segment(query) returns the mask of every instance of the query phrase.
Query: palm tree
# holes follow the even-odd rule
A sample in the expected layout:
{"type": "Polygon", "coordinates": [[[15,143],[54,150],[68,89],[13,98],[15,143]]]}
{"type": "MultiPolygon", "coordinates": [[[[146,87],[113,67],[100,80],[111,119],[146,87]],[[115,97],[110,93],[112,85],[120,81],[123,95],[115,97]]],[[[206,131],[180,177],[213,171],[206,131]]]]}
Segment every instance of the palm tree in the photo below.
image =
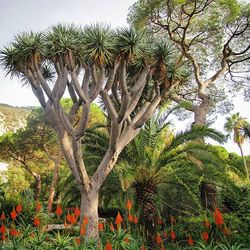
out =
{"type": "Polygon", "coordinates": [[[236,113],[231,116],[226,118],[226,124],[225,122],[224,128],[227,132],[232,133],[233,131],[233,139],[234,141],[238,146],[239,147],[243,162],[244,165],[247,178],[249,181],[249,175],[247,166],[243,151],[242,147],[246,138],[249,126],[247,126],[247,122],[245,118],[241,117],[239,113],[236,113]]]}
{"type": "Polygon", "coordinates": [[[209,137],[221,142],[224,138],[221,134],[207,127],[201,127],[195,126],[190,130],[174,135],[166,125],[159,124],[156,119],[151,119],[141,131],[139,135],[130,143],[121,157],[116,167],[116,170],[120,177],[123,189],[134,188],[139,206],[141,210],[141,220],[144,224],[149,243],[153,247],[156,230],[158,211],[156,204],[156,195],[160,184],[166,180],[169,174],[174,169],[189,165],[202,167],[204,162],[209,162],[218,163],[220,160],[212,146],[199,143],[195,140],[202,137],[209,137]]]}

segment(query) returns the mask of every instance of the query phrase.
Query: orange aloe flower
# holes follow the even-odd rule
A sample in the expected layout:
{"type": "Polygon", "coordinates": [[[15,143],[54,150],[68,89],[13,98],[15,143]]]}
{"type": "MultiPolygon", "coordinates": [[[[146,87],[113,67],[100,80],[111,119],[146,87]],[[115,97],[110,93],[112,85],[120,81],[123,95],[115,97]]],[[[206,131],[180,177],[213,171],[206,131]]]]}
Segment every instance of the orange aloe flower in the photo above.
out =
{"type": "Polygon", "coordinates": [[[66,218],[66,219],[70,224],[72,220],[72,217],[70,213],[68,211],[66,218]]]}
{"type": "Polygon", "coordinates": [[[12,227],[10,231],[10,235],[12,235],[14,237],[18,237],[20,234],[21,233],[17,230],[15,229],[17,228],[12,227]]]}
{"type": "Polygon", "coordinates": [[[14,208],[13,209],[11,213],[10,212],[11,219],[15,220],[17,216],[17,214],[14,208]]]}
{"type": "Polygon", "coordinates": [[[133,219],[134,224],[138,224],[138,219],[135,215],[133,219]]]}
{"type": "Polygon", "coordinates": [[[21,213],[23,209],[22,205],[20,204],[19,203],[16,207],[16,211],[17,213],[21,213]]]}
{"type": "Polygon", "coordinates": [[[105,250],[112,250],[112,246],[110,242],[108,241],[110,240],[108,240],[105,246],[105,250]]]}
{"type": "Polygon", "coordinates": [[[133,215],[129,214],[128,216],[128,220],[129,222],[133,222],[133,218],[134,220],[133,215]]]}
{"type": "Polygon", "coordinates": [[[88,221],[88,216],[85,215],[83,219],[83,224],[86,225],[88,224],[89,220],[88,221]]]}
{"type": "Polygon", "coordinates": [[[86,234],[86,230],[84,225],[81,225],[80,230],[80,235],[83,236],[86,234]]]}
{"type": "Polygon", "coordinates": [[[6,232],[6,228],[4,224],[2,224],[0,228],[0,233],[4,234],[6,232]]]}
{"type": "Polygon", "coordinates": [[[194,242],[191,236],[189,235],[188,239],[187,240],[188,245],[192,246],[194,243],[194,242]]]}
{"type": "Polygon", "coordinates": [[[56,209],[55,213],[57,216],[61,216],[63,212],[61,207],[60,204],[58,204],[56,209]]]}
{"type": "Polygon", "coordinates": [[[174,240],[176,239],[176,235],[174,231],[172,229],[170,232],[170,237],[173,241],[174,240]]]}
{"type": "Polygon", "coordinates": [[[77,245],[80,245],[81,243],[81,239],[80,238],[76,238],[75,241],[77,245]]]}
{"type": "Polygon", "coordinates": [[[5,220],[6,216],[5,218],[5,213],[3,211],[0,218],[0,220],[4,221],[2,220],[5,220]]]}
{"type": "Polygon", "coordinates": [[[144,245],[143,243],[140,250],[146,250],[146,249],[144,245]]]}
{"type": "Polygon", "coordinates": [[[125,237],[124,242],[128,244],[129,242],[129,241],[128,237],[125,237]]]}
{"type": "Polygon", "coordinates": [[[103,231],[104,229],[104,224],[103,223],[99,223],[98,226],[99,231],[103,231]]]}
{"type": "Polygon", "coordinates": [[[157,235],[155,239],[157,244],[160,245],[162,242],[162,238],[158,232],[157,235]]]}
{"type": "Polygon", "coordinates": [[[123,218],[122,220],[122,217],[119,212],[118,213],[115,220],[115,224],[118,226],[120,226],[122,222],[123,218]]]}
{"type": "Polygon", "coordinates": [[[41,210],[42,206],[40,202],[38,201],[36,201],[36,211],[37,213],[41,210]]]}
{"type": "Polygon", "coordinates": [[[33,225],[34,224],[37,228],[40,224],[40,221],[38,217],[36,216],[34,219],[33,225]]]}
{"type": "Polygon", "coordinates": [[[225,224],[224,223],[223,217],[219,209],[217,207],[214,212],[214,217],[215,223],[217,226],[225,224]]]}
{"type": "Polygon", "coordinates": [[[132,203],[129,198],[126,203],[126,208],[127,206],[128,211],[130,211],[132,207],[132,203]]]}
{"type": "Polygon", "coordinates": [[[79,217],[80,215],[80,210],[77,206],[74,210],[74,213],[76,217],[79,217]]]}
{"type": "Polygon", "coordinates": [[[208,233],[206,230],[205,232],[202,232],[201,237],[202,235],[202,239],[205,241],[208,241],[209,237],[208,233]]]}

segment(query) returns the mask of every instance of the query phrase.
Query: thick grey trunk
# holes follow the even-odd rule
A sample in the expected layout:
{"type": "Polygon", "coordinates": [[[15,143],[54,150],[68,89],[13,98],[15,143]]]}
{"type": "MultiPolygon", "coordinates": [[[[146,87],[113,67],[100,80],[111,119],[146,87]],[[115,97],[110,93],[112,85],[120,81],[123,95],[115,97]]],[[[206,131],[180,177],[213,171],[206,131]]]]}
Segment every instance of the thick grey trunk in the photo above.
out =
{"type": "Polygon", "coordinates": [[[206,125],[207,121],[207,114],[210,106],[209,102],[203,101],[202,102],[200,105],[195,108],[194,113],[194,124],[197,125],[206,125]]]}
{"type": "Polygon", "coordinates": [[[243,162],[246,174],[247,178],[248,181],[249,179],[249,174],[248,169],[245,158],[242,147],[239,143],[238,146],[240,150],[243,162]]]}
{"type": "MultiPolygon", "coordinates": [[[[217,189],[215,184],[209,183],[205,180],[201,183],[200,187],[200,191],[201,203],[203,207],[203,208],[212,210],[212,212],[215,208],[217,203],[216,199],[217,197],[217,189]]],[[[194,113],[194,125],[198,125],[202,126],[206,125],[207,121],[207,114],[209,110],[210,104],[209,98],[205,95],[201,96],[203,97],[201,104],[195,108],[194,113]]]]}
{"type": "Polygon", "coordinates": [[[86,226],[86,235],[85,235],[87,239],[99,239],[98,226],[98,198],[99,198],[98,194],[98,190],[96,190],[94,186],[88,192],[84,191],[81,192],[81,212],[80,223],[84,223],[83,222],[84,215],[88,217],[88,223],[86,226]]]}

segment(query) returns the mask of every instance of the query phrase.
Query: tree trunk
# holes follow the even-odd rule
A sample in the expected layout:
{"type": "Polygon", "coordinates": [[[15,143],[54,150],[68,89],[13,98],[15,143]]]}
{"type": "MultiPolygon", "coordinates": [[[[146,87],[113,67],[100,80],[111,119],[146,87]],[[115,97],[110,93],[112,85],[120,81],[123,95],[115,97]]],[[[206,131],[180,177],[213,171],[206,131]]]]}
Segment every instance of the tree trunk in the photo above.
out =
{"type": "Polygon", "coordinates": [[[92,187],[89,192],[83,191],[81,191],[81,210],[80,225],[81,223],[82,225],[84,216],[88,216],[88,223],[86,227],[86,235],[85,235],[87,239],[99,239],[98,224],[98,200],[99,196],[98,194],[98,190],[96,190],[92,187]]]}
{"type": "Polygon", "coordinates": [[[41,178],[42,177],[38,174],[35,175],[36,183],[36,189],[35,200],[38,201],[40,196],[42,185],[41,178]]]}
{"type": "Polygon", "coordinates": [[[241,144],[237,143],[240,150],[243,162],[246,174],[247,178],[248,181],[249,179],[249,175],[247,166],[245,158],[241,144]]]}
{"type": "Polygon", "coordinates": [[[150,181],[147,183],[135,183],[134,187],[135,187],[138,203],[142,210],[141,218],[143,226],[145,227],[146,234],[148,246],[151,248],[149,249],[155,249],[156,245],[156,241],[155,241],[157,234],[157,209],[155,199],[156,194],[157,190],[155,185],[150,181]]]}
{"type": "Polygon", "coordinates": [[[198,106],[195,107],[194,112],[194,125],[206,125],[207,121],[207,119],[206,121],[208,111],[210,106],[210,104],[209,100],[202,100],[202,103],[198,106]]]}
{"type": "MultiPolygon", "coordinates": [[[[200,191],[201,203],[203,207],[203,208],[208,209],[213,211],[216,206],[217,202],[216,204],[217,189],[215,184],[211,183],[208,183],[206,180],[201,183],[200,187],[200,191]]],[[[201,104],[195,108],[194,113],[194,121],[193,125],[199,125],[203,126],[206,125],[207,121],[207,119],[206,121],[208,110],[209,112],[210,103],[209,99],[207,95],[203,95],[202,97],[203,97],[201,104]]]]}
{"type": "Polygon", "coordinates": [[[53,176],[49,192],[48,202],[47,206],[47,210],[50,214],[52,211],[52,207],[54,199],[55,192],[55,188],[58,180],[59,172],[60,161],[56,160],[54,162],[55,164],[53,174],[53,176]]]}
{"type": "Polygon", "coordinates": [[[208,209],[212,211],[216,208],[216,203],[217,205],[216,199],[217,189],[215,184],[209,183],[205,181],[203,181],[200,186],[200,193],[202,206],[206,209],[208,209]]]}

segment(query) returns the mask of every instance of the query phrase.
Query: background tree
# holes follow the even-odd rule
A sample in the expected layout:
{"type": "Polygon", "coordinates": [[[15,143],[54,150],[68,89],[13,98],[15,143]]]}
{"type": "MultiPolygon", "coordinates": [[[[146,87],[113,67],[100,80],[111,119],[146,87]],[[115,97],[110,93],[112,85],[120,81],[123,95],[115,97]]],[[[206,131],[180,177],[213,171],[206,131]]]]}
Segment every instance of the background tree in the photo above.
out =
{"type": "MultiPolygon", "coordinates": [[[[230,89],[228,84],[224,88],[222,77],[228,74],[234,82],[237,78],[241,84],[238,83],[233,85],[232,92],[237,87],[243,83],[242,78],[248,73],[250,44],[248,35],[250,30],[249,15],[249,11],[250,5],[240,3],[236,0],[230,1],[209,0],[179,1],[172,0],[164,1],[156,1],[149,0],[145,1],[137,1],[131,8],[128,17],[129,22],[138,28],[146,26],[153,30],[156,34],[164,39],[169,40],[180,52],[178,61],[179,65],[186,65],[192,74],[190,82],[183,87],[171,93],[171,99],[178,103],[188,100],[189,104],[185,109],[194,113],[194,120],[193,124],[206,125],[209,111],[215,110],[215,102],[224,90],[230,89]]],[[[201,193],[207,194],[216,195],[216,190],[214,186],[207,183],[202,183],[201,193]]],[[[228,112],[228,110],[223,104],[223,110],[228,112]]],[[[224,100],[227,95],[223,94],[224,100]]]]}
{"type": "MultiPolygon", "coordinates": [[[[212,93],[217,92],[222,82],[221,78],[228,73],[235,81],[239,75],[241,78],[248,73],[250,44],[248,34],[250,29],[249,20],[249,11],[250,5],[241,3],[236,0],[230,1],[221,1],[213,0],[203,1],[199,0],[189,1],[177,1],[173,0],[167,1],[148,1],[137,1],[131,8],[128,18],[130,22],[139,28],[146,25],[155,30],[156,34],[170,40],[180,51],[179,64],[186,64],[192,72],[193,76],[190,83],[187,87],[182,88],[176,93],[172,95],[172,99],[178,102],[187,99],[191,101],[193,105],[189,106],[188,110],[194,112],[194,120],[195,124],[205,125],[208,112],[212,103],[213,97],[212,93]],[[216,91],[215,86],[219,86],[216,91]],[[237,46],[240,42],[241,46],[237,46]],[[237,64],[239,68],[236,70],[237,64]]],[[[233,88],[237,87],[233,84],[233,88]]]]}
{"type": "Polygon", "coordinates": [[[144,31],[137,32],[130,28],[123,28],[112,32],[108,26],[100,25],[86,26],[82,29],[71,25],[64,25],[58,24],[41,33],[23,33],[15,37],[15,41],[13,42],[1,52],[1,61],[3,66],[9,74],[24,78],[28,82],[46,114],[49,121],[56,131],[64,156],[77,182],[78,187],[81,193],[81,222],[84,215],[89,217],[89,222],[86,234],[87,238],[98,238],[98,196],[100,188],[115,164],[119,155],[123,149],[139,132],[145,121],[152,116],[158,106],[168,95],[171,90],[186,80],[186,74],[183,76],[170,53],[161,54],[162,50],[169,51],[168,46],[158,43],[148,43],[144,31]],[[87,172],[83,159],[82,148],[82,139],[89,120],[90,105],[98,96],[102,99],[111,122],[109,146],[95,173],[91,177],[87,172]],[[67,116],[60,102],[67,87],[73,104],[67,116]],[[79,122],[74,127],[76,115],[80,117],[79,122]],[[81,106],[80,116],[78,111],[81,106]]]}
{"type": "Polygon", "coordinates": [[[224,126],[225,130],[230,133],[233,132],[233,139],[234,141],[238,146],[239,147],[243,162],[243,166],[244,165],[247,178],[249,181],[249,174],[248,169],[244,155],[242,147],[245,140],[247,134],[245,133],[243,128],[246,128],[247,126],[247,122],[245,118],[241,117],[239,113],[236,113],[231,116],[226,118],[226,122],[224,126]]]}

